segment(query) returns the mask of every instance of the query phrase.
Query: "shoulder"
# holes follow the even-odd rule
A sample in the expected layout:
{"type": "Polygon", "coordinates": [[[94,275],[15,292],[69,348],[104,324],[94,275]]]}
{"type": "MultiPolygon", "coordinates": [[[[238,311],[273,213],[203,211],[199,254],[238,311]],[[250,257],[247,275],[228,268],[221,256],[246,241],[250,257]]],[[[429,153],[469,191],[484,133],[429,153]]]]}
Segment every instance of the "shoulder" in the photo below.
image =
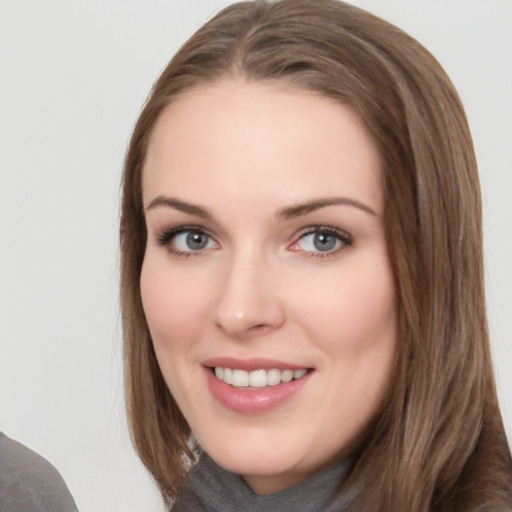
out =
{"type": "Polygon", "coordinates": [[[76,505],[63,479],[55,467],[42,457],[22,444],[9,438],[0,432],[0,508],[4,512],[77,512],[76,505]]]}

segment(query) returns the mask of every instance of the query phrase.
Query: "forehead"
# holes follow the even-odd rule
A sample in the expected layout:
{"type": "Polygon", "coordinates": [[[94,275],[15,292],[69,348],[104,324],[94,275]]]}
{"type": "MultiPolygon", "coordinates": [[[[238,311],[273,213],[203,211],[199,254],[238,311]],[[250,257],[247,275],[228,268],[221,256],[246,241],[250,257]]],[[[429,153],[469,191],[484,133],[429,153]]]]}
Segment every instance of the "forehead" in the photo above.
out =
{"type": "Polygon", "coordinates": [[[152,133],[144,165],[143,190],[145,202],[162,193],[193,195],[196,200],[206,200],[214,192],[223,193],[229,190],[234,199],[245,200],[247,195],[266,194],[268,200],[280,197],[295,201],[302,201],[312,194],[326,196],[338,194],[353,195],[372,204],[377,211],[382,211],[382,195],[380,161],[374,142],[357,115],[347,106],[313,92],[294,89],[281,84],[248,82],[240,80],[229,80],[193,89],[176,98],[162,113],[152,133]]]}

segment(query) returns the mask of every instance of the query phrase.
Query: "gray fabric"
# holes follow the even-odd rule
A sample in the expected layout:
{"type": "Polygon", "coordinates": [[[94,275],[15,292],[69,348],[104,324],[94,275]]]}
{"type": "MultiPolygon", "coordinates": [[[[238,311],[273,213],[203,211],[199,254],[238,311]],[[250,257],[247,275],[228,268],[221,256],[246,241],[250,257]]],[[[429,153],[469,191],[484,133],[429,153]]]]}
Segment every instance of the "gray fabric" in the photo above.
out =
{"type": "Polygon", "coordinates": [[[59,472],[45,459],[23,445],[11,439],[0,432],[0,512],[78,512],[75,502],[59,472]]]}
{"type": "Polygon", "coordinates": [[[350,466],[350,462],[346,460],[325,469],[307,480],[292,487],[276,493],[267,495],[259,495],[253,492],[240,476],[229,472],[220,467],[207,454],[202,454],[199,461],[189,474],[183,490],[178,500],[172,508],[172,512],[263,512],[267,511],[278,512],[347,512],[350,500],[348,496],[340,495],[336,493],[350,466]]]}

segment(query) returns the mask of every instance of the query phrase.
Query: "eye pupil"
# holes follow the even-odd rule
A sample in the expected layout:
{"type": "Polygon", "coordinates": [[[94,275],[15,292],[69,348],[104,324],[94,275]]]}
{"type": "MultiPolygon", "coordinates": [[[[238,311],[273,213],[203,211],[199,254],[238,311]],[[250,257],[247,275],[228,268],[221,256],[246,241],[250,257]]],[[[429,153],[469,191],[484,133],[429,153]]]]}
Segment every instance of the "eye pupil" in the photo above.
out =
{"type": "Polygon", "coordinates": [[[192,250],[200,250],[206,247],[208,242],[208,238],[205,234],[194,232],[192,232],[187,235],[186,239],[186,243],[188,247],[192,250]]]}
{"type": "Polygon", "coordinates": [[[317,233],[314,237],[314,245],[317,250],[322,251],[328,251],[334,249],[336,244],[337,238],[332,235],[324,233],[317,233]]]}

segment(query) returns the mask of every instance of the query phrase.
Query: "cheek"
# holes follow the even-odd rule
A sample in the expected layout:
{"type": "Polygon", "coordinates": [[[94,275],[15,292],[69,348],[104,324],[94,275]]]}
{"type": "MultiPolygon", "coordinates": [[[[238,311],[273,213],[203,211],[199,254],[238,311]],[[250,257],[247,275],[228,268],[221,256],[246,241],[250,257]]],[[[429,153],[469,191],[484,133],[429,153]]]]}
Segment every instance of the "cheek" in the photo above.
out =
{"type": "Polygon", "coordinates": [[[359,349],[378,343],[386,337],[394,337],[396,326],[396,302],[394,282],[391,271],[384,262],[374,266],[351,266],[347,272],[335,272],[319,277],[315,287],[310,287],[306,294],[294,293],[298,297],[307,297],[303,300],[294,302],[295,315],[309,320],[309,329],[317,334],[312,338],[322,340],[336,348],[359,349]]]}
{"type": "Polygon", "coordinates": [[[140,284],[143,307],[155,347],[157,351],[162,347],[172,350],[188,344],[192,338],[195,330],[199,330],[202,324],[199,320],[206,312],[207,308],[204,290],[198,282],[178,272],[170,272],[168,265],[149,255],[144,261],[141,274],[140,284]]]}
{"type": "Polygon", "coordinates": [[[318,282],[318,292],[309,294],[307,304],[303,304],[301,318],[305,319],[303,325],[308,331],[309,337],[327,357],[320,368],[328,378],[323,391],[322,400],[318,399],[319,409],[318,415],[325,414],[325,409],[332,411],[332,424],[346,426],[340,433],[351,439],[357,437],[381,406],[391,377],[395,356],[397,339],[396,324],[396,296],[393,276],[386,262],[378,265],[351,266],[351,272],[334,274],[327,279],[318,282]]]}

